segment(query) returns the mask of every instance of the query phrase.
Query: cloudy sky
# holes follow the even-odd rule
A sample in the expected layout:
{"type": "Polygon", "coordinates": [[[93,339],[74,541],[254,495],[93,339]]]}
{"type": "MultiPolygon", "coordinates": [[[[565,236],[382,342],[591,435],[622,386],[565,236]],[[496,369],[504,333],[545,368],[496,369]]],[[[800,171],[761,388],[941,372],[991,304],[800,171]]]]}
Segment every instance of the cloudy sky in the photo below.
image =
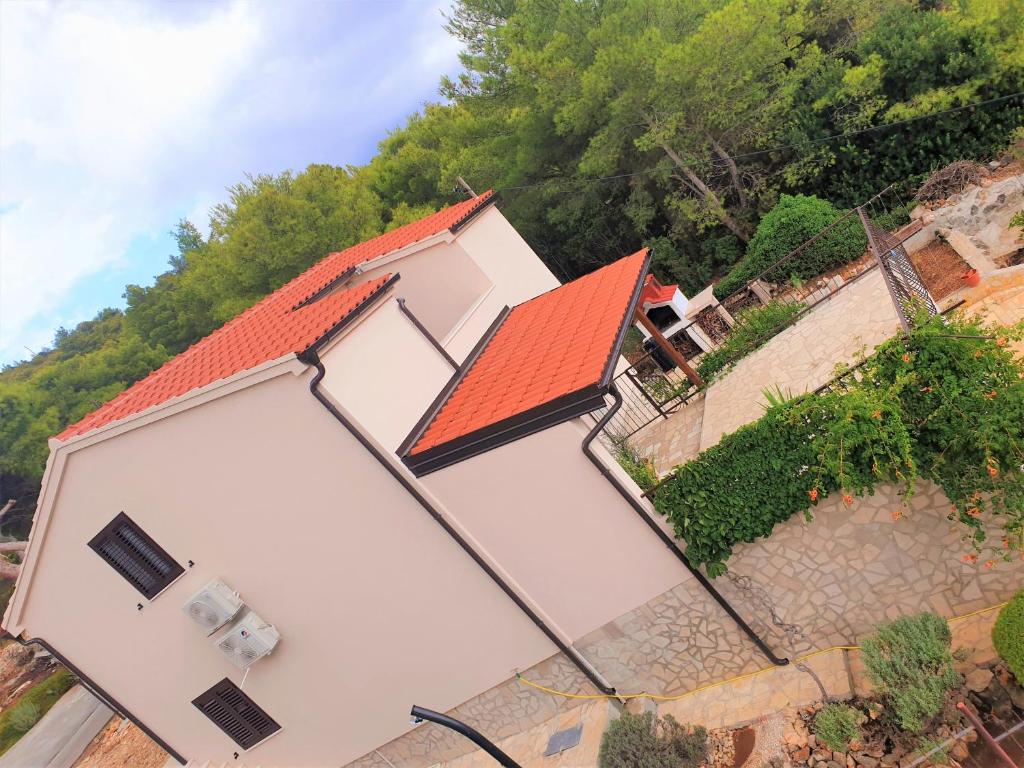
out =
{"type": "Polygon", "coordinates": [[[364,164],[373,154],[377,141],[425,101],[435,99],[440,75],[457,71],[457,46],[442,30],[444,0],[249,0],[230,2],[44,2],[0,0],[0,364],[22,359],[49,343],[56,327],[71,326],[107,306],[122,306],[125,283],[147,283],[166,268],[167,257],[176,249],[167,231],[184,215],[205,228],[207,210],[246,174],[300,169],[313,162],[364,164]]]}

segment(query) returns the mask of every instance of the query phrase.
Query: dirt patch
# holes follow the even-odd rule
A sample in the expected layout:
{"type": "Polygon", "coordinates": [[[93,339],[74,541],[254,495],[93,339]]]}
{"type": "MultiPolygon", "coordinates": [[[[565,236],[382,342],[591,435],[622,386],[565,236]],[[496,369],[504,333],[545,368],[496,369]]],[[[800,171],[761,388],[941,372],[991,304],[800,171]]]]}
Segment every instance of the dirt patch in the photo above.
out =
{"type": "Polygon", "coordinates": [[[911,261],[925,283],[933,298],[939,300],[964,287],[963,275],[971,266],[946,242],[936,238],[921,249],[910,255],[911,261]]]}
{"type": "Polygon", "coordinates": [[[55,661],[49,657],[36,657],[34,648],[22,646],[9,640],[0,650],[0,710],[5,710],[15,705],[23,694],[52,674],[56,665],[55,661]]]}
{"type": "Polygon", "coordinates": [[[115,715],[93,740],[73,766],[73,768],[121,768],[126,765],[135,768],[162,768],[168,759],[167,753],[158,746],[134,725],[115,715]]]}

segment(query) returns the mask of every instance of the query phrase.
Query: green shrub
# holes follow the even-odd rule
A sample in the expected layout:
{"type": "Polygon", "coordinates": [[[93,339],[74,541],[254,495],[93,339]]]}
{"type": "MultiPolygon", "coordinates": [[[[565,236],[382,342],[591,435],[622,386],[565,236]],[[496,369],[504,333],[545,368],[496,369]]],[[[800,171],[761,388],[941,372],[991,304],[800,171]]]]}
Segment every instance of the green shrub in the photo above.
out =
{"type": "Polygon", "coordinates": [[[702,726],[691,727],[683,726],[670,716],[658,719],[650,712],[638,716],[626,712],[609,725],[602,737],[598,759],[599,768],[697,768],[705,759],[707,751],[707,733],[702,726]]]}
{"type": "Polygon", "coordinates": [[[816,715],[813,726],[813,731],[817,738],[832,750],[846,752],[851,742],[859,740],[861,736],[860,724],[862,717],[858,711],[848,705],[840,703],[829,703],[816,715]]]}
{"type": "Polygon", "coordinates": [[[0,755],[7,751],[25,733],[59,700],[61,696],[75,684],[75,677],[64,668],[59,668],[48,677],[30,689],[12,706],[0,713],[0,755]]]}
{"type": "MultiPolygon", "coordinates": [[[[1020,470],[1024,443],[1024,364],[1014,356],[1009,340],[1020,337],[1020,329],[991,329],[973,321],[954,318],[945,323],[939,318],[917,323],[907,338],[896,337],[878,347],[863,369],[867,385],[898,388],[902,421],[913,431],[913,453],[921,474],[939,485],[953,504],[953,516],[966,526],[975,547],[981,549],[986,542],[985,521],[999,524],[1004,532],[1002,539],[991,548],[989,557],[1009,559],[1013,551],[1024,549],[1024,472],[1020,470]]],[[[977,555],[965,555],[969,562],[977,555]]]]}
{"type": "Polygon", "coordinates": [[[797,302],[773,302],[766,305],[748,309],[738,316],[734,325],[722,345],[702,356],[696,371],[707,381],[722,370],[726,369],[743,357],[757,349],[793,322],[798,314],[805,308],[804,304],[797,302]]]}
{"type": "Polygon", "coordinates": [[[878,627],[875,634],[862,642],[862,656],[869,678],[891,709],[896,722],[903,730],[920,734],[928,725],[930,720],[942,710],[948,693],[960,685],[960,677],[953,667],[953,658],[950,650],[951,634],[946,620],[934,614],[923,613],[915,616],[904,617],[878,627]]]}
{"type": "Polygon", "coordinates": [[[724,563],[737,542],[750,542],[770,534],[775,525],[802,511],[808,513],[813,504],[833,491],[842,491],[847,499],[870,491],[875,483],[886,480],[910,483],[914,476],[909,435],[898,417],[898,402],[891,391],[868,389],[839,394],[803,396],[768,409],[762,418],[737,430],[680,468],[657,491],[654,501],[656,509],[670,518],[677,536],[686,541],[685,553],[692,563],[706,565],[709,576],[718,576],[726,570],[724,563]]]}
{"type": "Polygon", "coordinates": [[[992,632],[993,643],[996,650],[1002,659],[1006,661],[1019,684],[1024,685],[1024,590],[1016,594],[1008,604],[1001,609],[992,632]]]}
{"type": "MultiPolygon", "coordinates": [[[[762,418],[739,429],[677,470],[654,494],[657,511],[668,516],[692,563],[706,565],[710,576],[722,574],[734,544],[769,535],[775,525],[802,511],[807,515],[818,500],[839,490],[847,504],[885,482],[898,483],[908,497],[918,474],[939,484],[953,503],[952,517],[968,526],[970,540],[979,551],[986,545],[985,522],[997,523],[1004,531],[987,564],[1024,548],[1024,474],[1019,447],[1024,443],[1024,363],[1015,359],[1007,341],[1023,333],[1013,329],[987,330],[972,322],[934,318],[917,324],[907,337],[897,337],[879,347],[860,369],[863,377],[841,393],[806,395],[768,408],[762,418]]],[[[978,560],[976,552],[962,556],[967,563],[978,560]]]]}
{"type": "MultiPolygon", "coordinates": [[[[794,196],[783,195],[777,205],[763,217],[747,248],[746,255],[714,288],[714,295],[721,300],[735,292],[843,215],[831,203],[813,196],[798,195],[794,196]]],[[[804,279],[816,276],[826,271],[859,258],[866,249],[866,238],[857,216],[851,215],[797,255],[763,277],[770,282],[783,282],[793,278],[804,279]]]]}
{"type": "Polygon", "coordinates": [[[38,721],[42,717],[38,706],[32,703],[26,703],[21,706],[16,707],[12,711],[9,720],[11,730],[15,733],[23,734],[29,731],[38,721]]]}
{"type": "Polygon", "coordinates": [[[641,454],[624,438],[613,438],[614,454],[617,462],[637,484],[641,489],[646,490],[654,486],[658,481],[657,474],[650,460],[641,454]]]}

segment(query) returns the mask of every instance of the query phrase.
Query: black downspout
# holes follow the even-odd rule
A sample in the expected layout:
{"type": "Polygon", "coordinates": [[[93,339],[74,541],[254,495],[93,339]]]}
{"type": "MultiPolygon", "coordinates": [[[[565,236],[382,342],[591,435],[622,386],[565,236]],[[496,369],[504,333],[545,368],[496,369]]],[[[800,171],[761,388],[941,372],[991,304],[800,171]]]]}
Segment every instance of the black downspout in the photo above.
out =
{"type": "Polygon", "coordinates": [[[575,649],[565,643],[546,624],[492,568],[448,522],[415,485],[398,470],[378,448],[337,409],[318,387],[325,375],[325,367],[315,352],[309,351],[299,358],[315,366],[318,371],[309,384],[310,392],[328,411],[393,477],[431,516],[445,531],[516,605],[575,665],[599,691],[608,696],[617,696],[615,689],[605,685],[575,649]]]}
{"type": "Polygon", "coordinates": [[[96,698],[100,700],[109,708],[126,718],[134,724],[175,760],[182,765],[186,765],[188,761],[171,747],[117,701],[46,641],[40,638],[25,640],[4,631],[4,634],[23,646],[34,644],[41,646],[54,657],[76,677],[96,698]]]}
{"type": "Polygon", "coordinates": [[[411,709],[411,715],[418,721],[430,721],[452,730],[469,739],[493,757],[498,763],[506,768],[520,768],[522,767],[488,739],[470,726],[456,719],[435,711],[414,705],[411,709]]]}
{"type": "Polygon", "coordinates": [[[590,445],[623,404],[622,397],[615,386],[611,384],[609,391],[615,402],[582,441],[582,449],[587,458],[598,468],[601,473],[623,497],[640,517],[696,579],[714,600],[721,606],[758,648],[774,665],[781,666],[789,664],[789,659],[778,657],[714,587],[701,571],[692,565],[670,536],[651,517],[642,505],[612,471],[594,452],[590,445]]]}

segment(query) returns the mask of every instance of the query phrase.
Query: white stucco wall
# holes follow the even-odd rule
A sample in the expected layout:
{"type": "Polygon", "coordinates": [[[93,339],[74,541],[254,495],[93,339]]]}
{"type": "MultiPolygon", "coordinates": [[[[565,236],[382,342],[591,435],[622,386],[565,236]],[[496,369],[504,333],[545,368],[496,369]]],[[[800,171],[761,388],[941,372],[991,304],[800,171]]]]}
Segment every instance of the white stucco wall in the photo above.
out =
{"type": "MultiPolygon", "coordinates": [[[[587,428],[579,418],[550,428],[427,475],[422,479],[492,556],[541,604],[561,629],[574,641],[690,577],[685,569],[580,450],[587,428]]],[[[596,440],[594,445],[615,473],[632,483],[596,440]]]]}
{"type": "Polygon", "coordinates": [[[456,241],[484,271],[496,287],[497,299],[511,307],[558,286],[560,282],[495,206],[490,206],[459,233],[456,241]]]}
{"type": "Polygon", "coordinates": [[[525,668],[555,653],[554,647],[386,472],[307,391],[312,368],[299,377],[288,373],[69,454],[47,528],[29,550],[37,564],[15,620],[28,637],[44,637],[185,757],[198,764],[320,766],[343,765],[409,730],[408,708],[414,702],[445,711],[509,678],[512,668],[525,668]],[[225,676],[240,684],[243,677],[180,610],[184,601],[212,577],[221,577],[282,634],[277,651],[251,668],[243,690],[283,726],[283,730],[235,761],[236,745],[189,702],[225,676]],[[86,545],[122,509],[179,562],[196,565],[149,603],[86,545]]]}
{"type": "MultiPolygon", "coordinates": [[[[320,356],[326,371],[323,387],[356,416],[368,432],[391,452],[396,449],[454,373],[452,366],[400,310],[393,295],[320,356]]],[[[402,281],[398,282],[395,293],[400,294],[402,281]]]]}
{"type": "Polygon", "coordinates": [[[399,273],[401,278],[396,286],[397,295],[405,298],[408,306],[437,339],[443,339],[478,300],[491,288],[492,280],[455,242],[440,242],[401,258],[375,266],[371,265],[360,278],[360,282],[369,281],[389,273],[399,273]]]}

